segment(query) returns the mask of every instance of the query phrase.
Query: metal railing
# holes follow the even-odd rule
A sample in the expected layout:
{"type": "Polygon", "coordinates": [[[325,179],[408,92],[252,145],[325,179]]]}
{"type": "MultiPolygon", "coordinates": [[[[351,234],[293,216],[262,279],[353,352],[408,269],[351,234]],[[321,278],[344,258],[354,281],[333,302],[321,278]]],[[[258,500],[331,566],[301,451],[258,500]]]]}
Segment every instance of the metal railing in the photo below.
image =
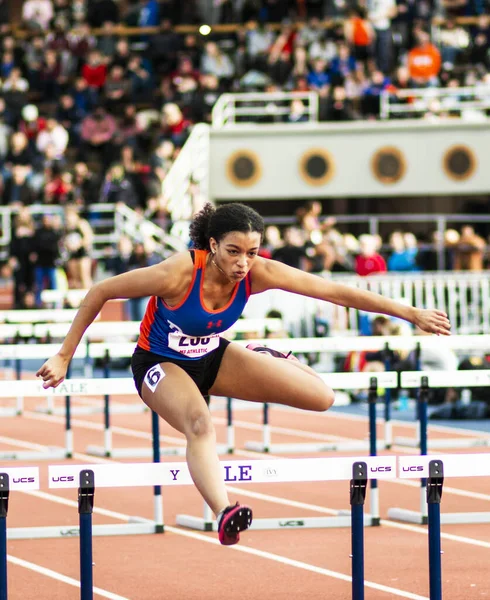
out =
{"type": "MultiPolygon", "coordinates": [[[[106,248],[114,243],[117,239],[114,230],[114,220],[115,208],[114,204],[109,204],[102,203],[92,205],[86,209],[86,217],[92,228],[93,232],[93,245],[92,254],[94,258],[100,258],[107,255],[106,248]]],[[[0,241],[0,260],[6,260],[9,255],[9,248],[12,238],[13,218],[19,210],[14,206],[5,206],[0,208],[0,220],[1,224],[0,241]]],[[[29,207],[31,213],[35,221],[39,221],[44,214],[58,215],[62,221],[64,217],[64,207],[57,205],[48,205],[35,204],[29,207]]]]}
{"type": "Polygon", "coordinates": [[[209,199],[209,183],[210,127],[206,124],[197,124],[192,129],[191,133],[171,167],[162,184],[162,193],[167,202],[167,208],[174,224],[171,232],[178,237],[182,237],[184,233],[181,223],[185,222],[187,231],[188,221],[192,218],[196,201],[195,195],[199,194],[204,201],[209,199]]]}
{"type": "MultiPolygon", "coordinates": [[[[452,334],[477,334],[490,333],[490,272],[447,272],[408,273],[395,273],[362,277],[350,274],[324,273],[323,277],[354,287],[380,293],[384,296],[421,308],[435,308],[446,311],[452,323],[452,334]]],[[[286,327],[297,336],[315,336],[315,322],[328,323],[329,335],[359,335],[363,330],[362,320],[375,316],[352,308],[347,308],[330,303],[287,293],[280,290],[270,290],[261,294],[259,301],[252,297],[244,315],[251,318],[263,318],[271,308],[280,311],[286,327]]]]}
{"type": "Polygon", "coordinates": [[[241,124],[285,122],[291,113],[291,101],[300,100],[303,104],[305,121],[314,123],[318,121],[318,94],[314,92],[301,93],[297,92],[265,92],[263,93],[250,93],[224,94],[219,97],[212,110],[212,125],[219,128],[227,126],[232,126],[241,124]]]}
{"type": "MultiPolygon", "coordinates": [[[[426,244],[426,246],[433,247],[437,252],[437,269],[442,270],[447,269],[444,241],[444,233],[448,228],[481,223],[486,223],[490,225],[490,215],[479,215],[462,213],[450,214],[383,214],[377,215],[369,214],[347,215],[334,215],[337,225],[360,225],[364,227],[362,233],[368,233],[372,235],[380,235],[380,225],[385,224],[393,224],[402,230],[406,230],[406,224],[419,223],[425,223],[429,225],[429,229],[437,232],[438,242],[433,244],[426,244]]],[[[264,221],[267,225],[290,226],[296,225],[298,221],[295,216],[280,216],[276,217],[265,217],[264,221]]],[[[410,225],[410,230],[414,229],[410,225]]]]}
{"type": "Polygon", "coordinates": [[[167,258],[176,252],[186,250],[186,245],[185,241],[178,237],[168,234],[158,226],[126,206],[124,205],[118,205],[115,212],[114,235],[114,239],[118,240],[122,235],[126,235],[134,242],[146,242],[151,239],[153,242],[155,252],[163,258],[167,258]]]}
{"type": "Polygon", "coordinates": [[[380,102],[380,115],[382,119],[388,119],[392,117],[422,116],[428,112],[435,115],[449,114],[466,119],[486,119],[486,112],[490,107],[490,86],[479,85],[472,87],[448,88],[421,88],[392,91],[386,90],[381,93],[380,102]]]}
{"type": "MultiPolygon", "coordinates": [[[[154,242],[155,251],[165,257],[186,247],[185,241],[169,234],[125,205],[101,204],[90,205],[86,210],[86,217],[93,231],[92,256],[97,259],[115,255],[117,251],[117,243],[122,235],[126,235],[134,242],[139,242],[151,237],[154,242]]],[[[6,260],[9,256],[9,248],[12,237],[13,218],[17,212],[17,208],[12,206],[0,207],[0,221],[1,225],[0,238],[0,260],[6,260]]],[[[45,214],[54,214],[59,216],[62,221],[64,217],[64,207],[55,205],[31,205],[30,211],[36,222],[45,214]]]]}

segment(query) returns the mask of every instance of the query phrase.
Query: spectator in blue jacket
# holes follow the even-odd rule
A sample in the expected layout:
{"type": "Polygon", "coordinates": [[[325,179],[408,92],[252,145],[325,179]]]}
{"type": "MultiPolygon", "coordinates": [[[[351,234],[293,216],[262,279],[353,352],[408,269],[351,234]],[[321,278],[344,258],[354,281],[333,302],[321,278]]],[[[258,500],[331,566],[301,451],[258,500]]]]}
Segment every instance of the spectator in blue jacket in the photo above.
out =
{"type": "Polygon", "coordinates": [[[148,0],[143,3],[140,11],[138,25],[141,27],[153,27],[158,26],[160,21],[159,12],[159,3],[155,0],[148,0]]]}

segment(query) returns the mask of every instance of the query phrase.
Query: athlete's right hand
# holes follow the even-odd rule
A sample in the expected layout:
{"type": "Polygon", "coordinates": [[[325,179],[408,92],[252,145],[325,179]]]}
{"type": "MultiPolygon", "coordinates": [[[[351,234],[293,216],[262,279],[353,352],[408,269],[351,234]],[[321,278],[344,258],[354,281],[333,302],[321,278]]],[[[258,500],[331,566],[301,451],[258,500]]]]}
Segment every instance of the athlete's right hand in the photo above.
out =
{"type": "Polygon", "coordinates": [[[43,388],[56,387],[64,380],[68,367],[70,361],[57,354],[56,354],[45,362],[35,375],[38,377],[42,377],[43,381],[43,388]]]}

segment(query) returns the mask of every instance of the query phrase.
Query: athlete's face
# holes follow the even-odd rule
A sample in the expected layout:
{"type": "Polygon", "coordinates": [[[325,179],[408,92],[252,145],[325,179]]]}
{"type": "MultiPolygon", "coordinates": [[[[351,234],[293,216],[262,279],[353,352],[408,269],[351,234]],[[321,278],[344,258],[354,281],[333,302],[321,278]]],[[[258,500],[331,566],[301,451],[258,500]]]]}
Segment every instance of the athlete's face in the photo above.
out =
{"type": "Polygon", "coordinates": [[[212,237],[210,241],[211,250],[213,254],[213,258],[219,270],[232,281],[240,281],[245,277],[251,268],[256,257],[260,246],[261,236],[258,232],[230,232],[221,239],[219,243],[212,237]]]}

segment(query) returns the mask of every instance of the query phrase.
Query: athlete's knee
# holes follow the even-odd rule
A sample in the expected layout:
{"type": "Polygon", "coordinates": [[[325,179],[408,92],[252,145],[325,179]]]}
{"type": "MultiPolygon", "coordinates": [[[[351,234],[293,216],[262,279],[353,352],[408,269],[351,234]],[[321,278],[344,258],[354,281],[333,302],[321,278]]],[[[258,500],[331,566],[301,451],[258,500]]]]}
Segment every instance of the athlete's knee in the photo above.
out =
{"type": "Polygon", "coordinates": [[[315,393],[314,410],[321,412],[328,410],[334,403],[335,396],[333,390],[322,381],[317,383],[320,384],[316,386],[315,393]]]}
{"type": "Polygon", "coordinates": [[[211,417],[208,411],[200,410],[190,413],[186,429],[187,437],[200,438],[208,436],[213,436],[215,433],[211,417]]]}

